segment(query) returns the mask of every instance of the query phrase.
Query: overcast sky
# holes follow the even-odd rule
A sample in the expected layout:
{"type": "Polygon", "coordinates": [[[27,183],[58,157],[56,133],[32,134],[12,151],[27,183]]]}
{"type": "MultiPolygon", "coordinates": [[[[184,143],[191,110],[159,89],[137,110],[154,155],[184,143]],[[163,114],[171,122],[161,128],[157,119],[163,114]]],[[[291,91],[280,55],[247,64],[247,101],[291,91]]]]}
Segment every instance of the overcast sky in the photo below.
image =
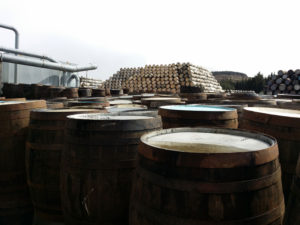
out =
{"type": "MultiPolygon", "coordinates": [[[[98,65],[98,70],[88,72],[89,76],[102,79],[106,79],[122,67],[135,67],[147,64],[166,64],[180,62],[190,62],[204,67],[210,70],[227,70],[243,72],[251,76],[256,75],[260,70],[265,76],[280,69],[295,69],[300,68],[300,62],[298,54],[300,50],[300,32],[299,1],[283,0],[181,0],[118,0],[96,1],[31,0],[21,1],[12,0],[6,1],[2,0],[0,10],[0,23],[12,25],[20,31],[20,49],[45,54],[59,60],[66,61],[83,65],[90,63],[98,65]]],[[[14,47],[14,36],[12,32],[0,29],[0,46],[14,47]]]]}

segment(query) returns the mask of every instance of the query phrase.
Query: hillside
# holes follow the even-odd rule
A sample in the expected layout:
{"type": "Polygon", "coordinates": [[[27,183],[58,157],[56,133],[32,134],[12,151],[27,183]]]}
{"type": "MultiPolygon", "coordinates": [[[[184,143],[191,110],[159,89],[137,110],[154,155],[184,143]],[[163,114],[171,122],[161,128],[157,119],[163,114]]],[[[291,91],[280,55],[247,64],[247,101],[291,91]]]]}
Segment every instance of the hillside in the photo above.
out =
{"type": "Polygon", "coordinates": [[[240,81],[246,79],[248,79],[248,76],[246,74],[238,72],[230,71],[213,71],[212,73],[216,79],[216,80],[220,82],[222,80],[227,80],[231,79],[233,81],[240,81]]]}

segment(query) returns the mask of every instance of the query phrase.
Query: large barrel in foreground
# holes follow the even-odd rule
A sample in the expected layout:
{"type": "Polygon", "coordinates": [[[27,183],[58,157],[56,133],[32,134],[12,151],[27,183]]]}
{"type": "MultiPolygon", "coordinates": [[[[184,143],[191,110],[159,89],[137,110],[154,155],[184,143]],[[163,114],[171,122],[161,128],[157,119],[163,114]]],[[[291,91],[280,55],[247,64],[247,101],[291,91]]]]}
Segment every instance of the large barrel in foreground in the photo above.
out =
{"type": "Polygon", "coordinates": [[[284,214],[284,201],[280,176],[281,172],[278,157],[278,150],[276,140],[270,137],[261,134],[229,129],[201,128],[177,128],[152,132],[142,136],[139,148],[139,158],[132,190],[130,212],[130,225],[207,225],[280,225],[284,214]]]}
{"type": "Polygon", "coordinates": [[[285,220],[284,225],[299,225],[300,223],[300,156],[299,154],[298,161],[296,171],[296,175],[294,178],[294,180],[289,198],[287,206],[287,208],[285,216],[285,220]]]}
{"type": "Polygon", "coordinates": [[[66,130],[65,146],[62,157],[61,188],[62,204],[65,222],[68,225],[80,225],[105,224],[124,225],[128,224],[129,199],[133,173],[135,169],[138,144],[141,136],[147,132],[159,129],[161,128],[161,120],[159,117],[129,116],[104,116],[100,114],[83,114],[70,116],[69,115],[66,130]]]}
{"type": "Polygon", "coordinates": [[[26,182],[25,161],[25,143],[31,110],[38,108],[46,108],[46,101],[6,102],[0,102],[0,224],[7,225],[32,225],[33,210],[28,189],[26,182]]]}
{"type": "Polygon", "coordinates": [[[291,187],[293,176],[295,175],[295,171],[297,163],[298,156],[300,152],[300,111],[296,110],[280,109],[275,108],[253,107],[244,108],[242,121],[241,128],[265,133],[271,135],[277,139],[279,147],[279,157],[282,169],[282,179],[283,189],[285,197],[286,202],[288,201],[288,197],[291,187]]]}
{"type": "Polygon", "coordinates": [[[30,122],[27,142],[26,145],[26,162],[27,182],[29,186],[31,197],[35,211],[36,216],[45,220],[54,221],[62,221],[62,214],[60,196],[60,172],[61,154],[64,142],[64,131],[66,120],[68,115],[83,113],[94,113],[98,110],[87,109],[40,109],[31,111],[30,118],[30,122]]]}
{"type": "Polygon", "coordinates": [[[237,110],[233,108],[212,106],[200,105],[171,105],[169,106],[163,106],[159,108],[159,115],[161,115],[164,129],[170,128],[183,127],[194,127],[198,126],[205,127],[211,127],[234,128],[238,128],[238,117],[237,110]]]}

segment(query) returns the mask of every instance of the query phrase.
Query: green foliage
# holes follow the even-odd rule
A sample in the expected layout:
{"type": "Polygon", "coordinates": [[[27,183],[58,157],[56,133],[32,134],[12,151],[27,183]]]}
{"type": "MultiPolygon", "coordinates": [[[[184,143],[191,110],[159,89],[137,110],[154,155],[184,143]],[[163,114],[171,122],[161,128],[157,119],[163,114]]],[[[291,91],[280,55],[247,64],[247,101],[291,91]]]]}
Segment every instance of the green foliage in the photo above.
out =
{"type": "Polygon", "coordinates": [[[235,88],[235,82],[230,79],[225,79],[227,80],[222,80],[221,79],[220,84],[224,91],[225,90],[234,90],[235,88]]]}
{"type": "Polygon", "coordinates": [[[251,78],[238,81],[235,82],[229,79],[230,80],[224,80],[220,82],[221,85],[224,90],[252,90],[258,93],[264,90],[264,87],[268,79],[269,78],[264,78],[262,74],[259,72],[257,75],[251,78]]]}

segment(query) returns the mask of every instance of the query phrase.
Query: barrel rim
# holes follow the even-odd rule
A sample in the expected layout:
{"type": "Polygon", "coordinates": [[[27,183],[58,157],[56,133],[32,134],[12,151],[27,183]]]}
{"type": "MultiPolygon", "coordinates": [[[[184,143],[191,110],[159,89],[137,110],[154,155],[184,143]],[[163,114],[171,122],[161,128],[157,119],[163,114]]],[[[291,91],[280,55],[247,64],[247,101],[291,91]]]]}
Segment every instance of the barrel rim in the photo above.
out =
{"type": "Polygon", "coordinates": [[[185,105],[174,105],[160,106],[159,109],[174,111],[184,111],[201,112],[229,112],[237,110],[235,108],[225,107],[214,106],[198,104],[187,104],[185,105]],[[209,108],[222,109],[224,110],[216,111],[205,111],[191,110],[187,110],[183,108],[186,107],[195,107],[196,109],[196,106],[200,106],[204,108],[209,108]],[[178,107],[182,107],[182,109],[173,109],[170,107],[175,107],[173,106],[178,107]]]}
{"type": "Polygon", "coordinates": [[[239,129],[221,128],[194,127],[194,128],[186,127],[174,128],[155,131],[145,134],[141,137],[141,141],[139,147],[139,154],[148,159],[159,162],[168,161],[176,156],[176,166],[196,167],[207,168],[227,168],[257,165],[265,164],[278,158],[279,153],[278,149],[277,140],[273,137],[262,133],[239,129]],[[212,153],[203,153],[187,152],[165,148],[161,148],[157,146],[152,145],[147,142],[148,138],[161,134],[173,133],[175,131],[183,132],[198,131],[203,131],[205,132],[214,131],[214,133],[231,134],[246,134],[253,138],[259,137],[270,145],[269,147],[258,150],[246,152],[212,153]]]}
{"type": "MultiPolygon", "coordinates": [[[[253,121],[265,124],[271,124],[285,127],[289,127],[300,128],[300,117],[295,117],[291,116],[274,114],[270,113],[269,109],[271,108],[265,107],[245,107],[243,110],[243,118],[253,121]],[[254,111],[251,109],[254,109],[257,108],[267,109],[269,112],[254,111]]],[[[270,109],[273,109],[283,111],[285,110],[294,111],[300,112],[299,110],[293,109],[273,108],[270,109]]]]}
{"type": "Polygon", "coordinates": [[[153,117],[145,116],[130,116],[116,115],[112,115],[108,113],[104,115],[103,113],[91,113],[87,114],[82,114],[70,115],[66,117],[70,120],[93,121],[120,121],[133,120],[131,121],[138,120],[148,120],[153,119],[153,117]],[[90,118],[93,116],[97,116],[95,115],[99,115],[99,117],[97,118],[90,118]],[[100,117],[100,118],[102,117],[104,119],[97,119],[100,117]],[[125,118],[129,118],[130,119],[125,119],[125,118]],[[123,119],[120,118],[124,117],[123,118],[123,119]],[[111,118],[113,119],[110,119],[111,118]]]}

